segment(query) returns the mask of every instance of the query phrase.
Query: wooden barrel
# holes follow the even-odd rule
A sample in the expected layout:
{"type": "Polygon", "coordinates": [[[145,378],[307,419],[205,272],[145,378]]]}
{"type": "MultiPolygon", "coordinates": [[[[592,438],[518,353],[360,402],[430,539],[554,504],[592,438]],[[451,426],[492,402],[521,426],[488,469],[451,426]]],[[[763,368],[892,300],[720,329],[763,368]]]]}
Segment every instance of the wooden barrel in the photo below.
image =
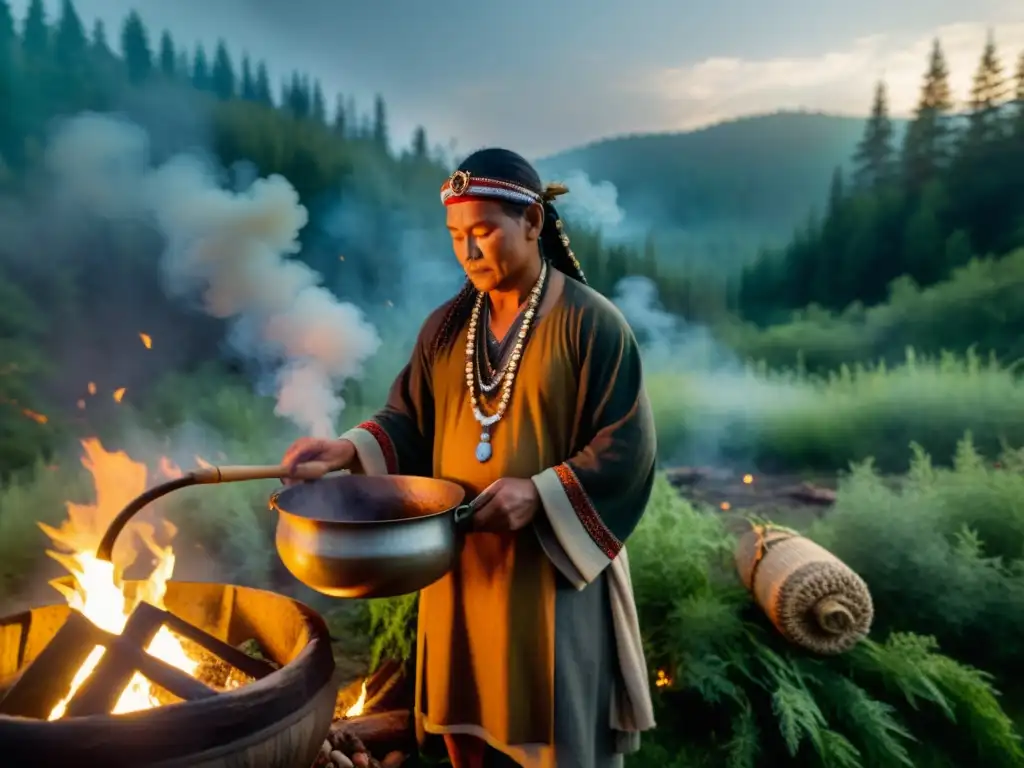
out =
{"type": "Polygon", "coordinates": [[[873,618],[873,604],[867,586],[859,576],[832,554],[817,544],[791,531],[763,526],[755,526],[739,539],[735,552],[735,563],[741,579],[758,604],[781,634],[791,641],[815,653],[834,654],[849,650],[868,634],[873,618]]]}
{"type": "MultiPolygon", "coordinates": [[[[63,765],[94,765],[106,768],[247,768],[307,768],[312,764],[330,727],[337,693],[329,634],[323,620],[309,608],[287,597],[259,590],[228,585],[170,582],[165,600],[168,611],[232,645],[255,639],[270,658],[283,666],[267,677],[211,698],[172,704],[126,715],[99,715],[48,721],[0,716],[0,742],[3,768],[34,768],[63,765]]],[[[0,620],[0,683],[11,680],[45,647],[68,615],[67,605],[53,605],[0,620]]]]}

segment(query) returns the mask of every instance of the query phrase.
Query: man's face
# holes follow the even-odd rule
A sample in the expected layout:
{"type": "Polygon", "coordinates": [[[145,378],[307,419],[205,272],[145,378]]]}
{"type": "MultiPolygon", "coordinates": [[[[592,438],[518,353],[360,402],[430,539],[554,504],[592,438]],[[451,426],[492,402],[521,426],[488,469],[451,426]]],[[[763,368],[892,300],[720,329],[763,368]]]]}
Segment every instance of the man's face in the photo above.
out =
{"type": "Polygon", "coordinates": [[[447,206],[447,227],[451,235],[455,255],[477,291],[485,292],[507,288],[538,256],[537,242],[543,220],[543,213],[539,206],[530,206],[524,216],[510,216],[499,203],[491,201],[468,201],[447,206]]]}

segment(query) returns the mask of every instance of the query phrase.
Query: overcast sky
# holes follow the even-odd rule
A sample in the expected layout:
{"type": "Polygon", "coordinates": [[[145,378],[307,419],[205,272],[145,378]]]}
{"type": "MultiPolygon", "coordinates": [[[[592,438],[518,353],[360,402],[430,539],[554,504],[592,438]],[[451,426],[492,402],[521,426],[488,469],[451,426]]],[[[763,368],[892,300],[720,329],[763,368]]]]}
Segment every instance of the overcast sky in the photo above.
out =
{"type": "MultiPolygon", "coordinates": [[[[869,105],[874,81],[883,76],[890,85],[894,112],[907,113],[916,98],[931,39],[939,35],[946,48],[957,96],[964,100],[987,30],[993,28],[1008,71],[1024,47],[1024,0],[576,0],[206,0],[74,0],[87,25],[102,17],[116,43],[122,19],[132,7],[142,14],[154,38],[166,27],[178,42],[213,44],[223,36],[234,53],[248,52],[267,61],[276,82],[295,68],[320,78],[327,93],[350,93],[366,108],[377,91],[387,98],[395,141],[403,144],[417,123],[423,123],[436,143],[454,138],[461,153],[483,145],[504,145],[535,157],[611,135],[693,128],[725,118],[783,108],[807,108],[862,115],[869,105]]],[[[12,0],[14,13],[21,18],[28,0],[12,0]]],[[[60,0],[48,0],[48,6],[55,14],[60,0]]]]}

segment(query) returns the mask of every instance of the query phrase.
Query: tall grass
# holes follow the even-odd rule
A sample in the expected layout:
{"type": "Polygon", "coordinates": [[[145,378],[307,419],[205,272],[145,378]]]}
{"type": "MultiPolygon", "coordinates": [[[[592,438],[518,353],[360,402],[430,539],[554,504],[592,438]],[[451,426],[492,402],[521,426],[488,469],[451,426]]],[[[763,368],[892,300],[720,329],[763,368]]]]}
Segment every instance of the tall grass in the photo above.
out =
{"type": "Polygon", "coordinates": [[[810,374],[802,370],[770,371],[764,365],[750,366],[738,373],[652,372],[647,381],[655,413],[661,455],[666,461],[739,463],[768,471],[834,470],[847,468],[850,463],[873,458],[878,469],[900,472],[908,467],[910,442],[917,442],[941,465],[951,462],[962,434],[970,431],[979,450],[990,455],[999,452],[1004,444],[1024,445],[1024,384],[1017,369],[971,353],[962,357],[947,355],[921,359],[910,349],[902,366],[845,366],[827,375],[810,374]]]}

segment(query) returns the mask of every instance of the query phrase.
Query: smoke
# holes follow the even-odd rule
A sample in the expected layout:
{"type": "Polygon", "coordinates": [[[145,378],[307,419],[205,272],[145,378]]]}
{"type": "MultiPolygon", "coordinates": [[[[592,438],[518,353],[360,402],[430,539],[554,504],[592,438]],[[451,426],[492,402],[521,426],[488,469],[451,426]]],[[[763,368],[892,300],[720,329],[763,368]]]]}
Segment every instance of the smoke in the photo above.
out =
{"type": "Polygon", "coordinates": [[[670,428],[683,438],[662,445],[673,453],[668,458],[673,462],[710,465],[750,460],[743,447],[766,420],[801,408],[806,399],[814,395],[807,385],[781,378],[769,378],[758,372],[715,339],[708,327],[691,324],[661,307],[656,283],[645,277],[631,276],[618,281],[612,298],[635,333],[642,352],[647,385],[660,412],[655,414],[659,429],[670,428]]]}
{"type": "Polygon", "coordinates": [[[168,293],[185,301],[199,300],[208,314],[230,322],[229,342],[237,353],[260,364],[274,382],[278,413],[313,435],[329,436],[345,404],[338,392],[345,381],[361,377],[366,362],[381,345],[377,331],[354,304],[341,302],[323,285],[317,272],[290,256],[299,252],[299,234],[309,217],[292,185],[280,175],[261,179],[236,173],[232,190],[212,166],[197,155],[177,155],[158,167],[150,164],[148,135],[137,125],[107,115],[87,114],[68,120],[55,135],[46,155],[47,167],[66,202],[83,207],[96,215],[112,219],[144,218],[155,223],[166,244],[160,264],[168,293]]]}
{"type": "Polygon", "coordinates": [[[560,211],[569,221],[591,228],[609,232],[617,230],[625,221],[625,214],[618,202],[618,192],[614,184],[607,180],[594,183],[584,171],[574,170],[565,175],[562,180],[571,192],[558,200],[560,211]]]}

